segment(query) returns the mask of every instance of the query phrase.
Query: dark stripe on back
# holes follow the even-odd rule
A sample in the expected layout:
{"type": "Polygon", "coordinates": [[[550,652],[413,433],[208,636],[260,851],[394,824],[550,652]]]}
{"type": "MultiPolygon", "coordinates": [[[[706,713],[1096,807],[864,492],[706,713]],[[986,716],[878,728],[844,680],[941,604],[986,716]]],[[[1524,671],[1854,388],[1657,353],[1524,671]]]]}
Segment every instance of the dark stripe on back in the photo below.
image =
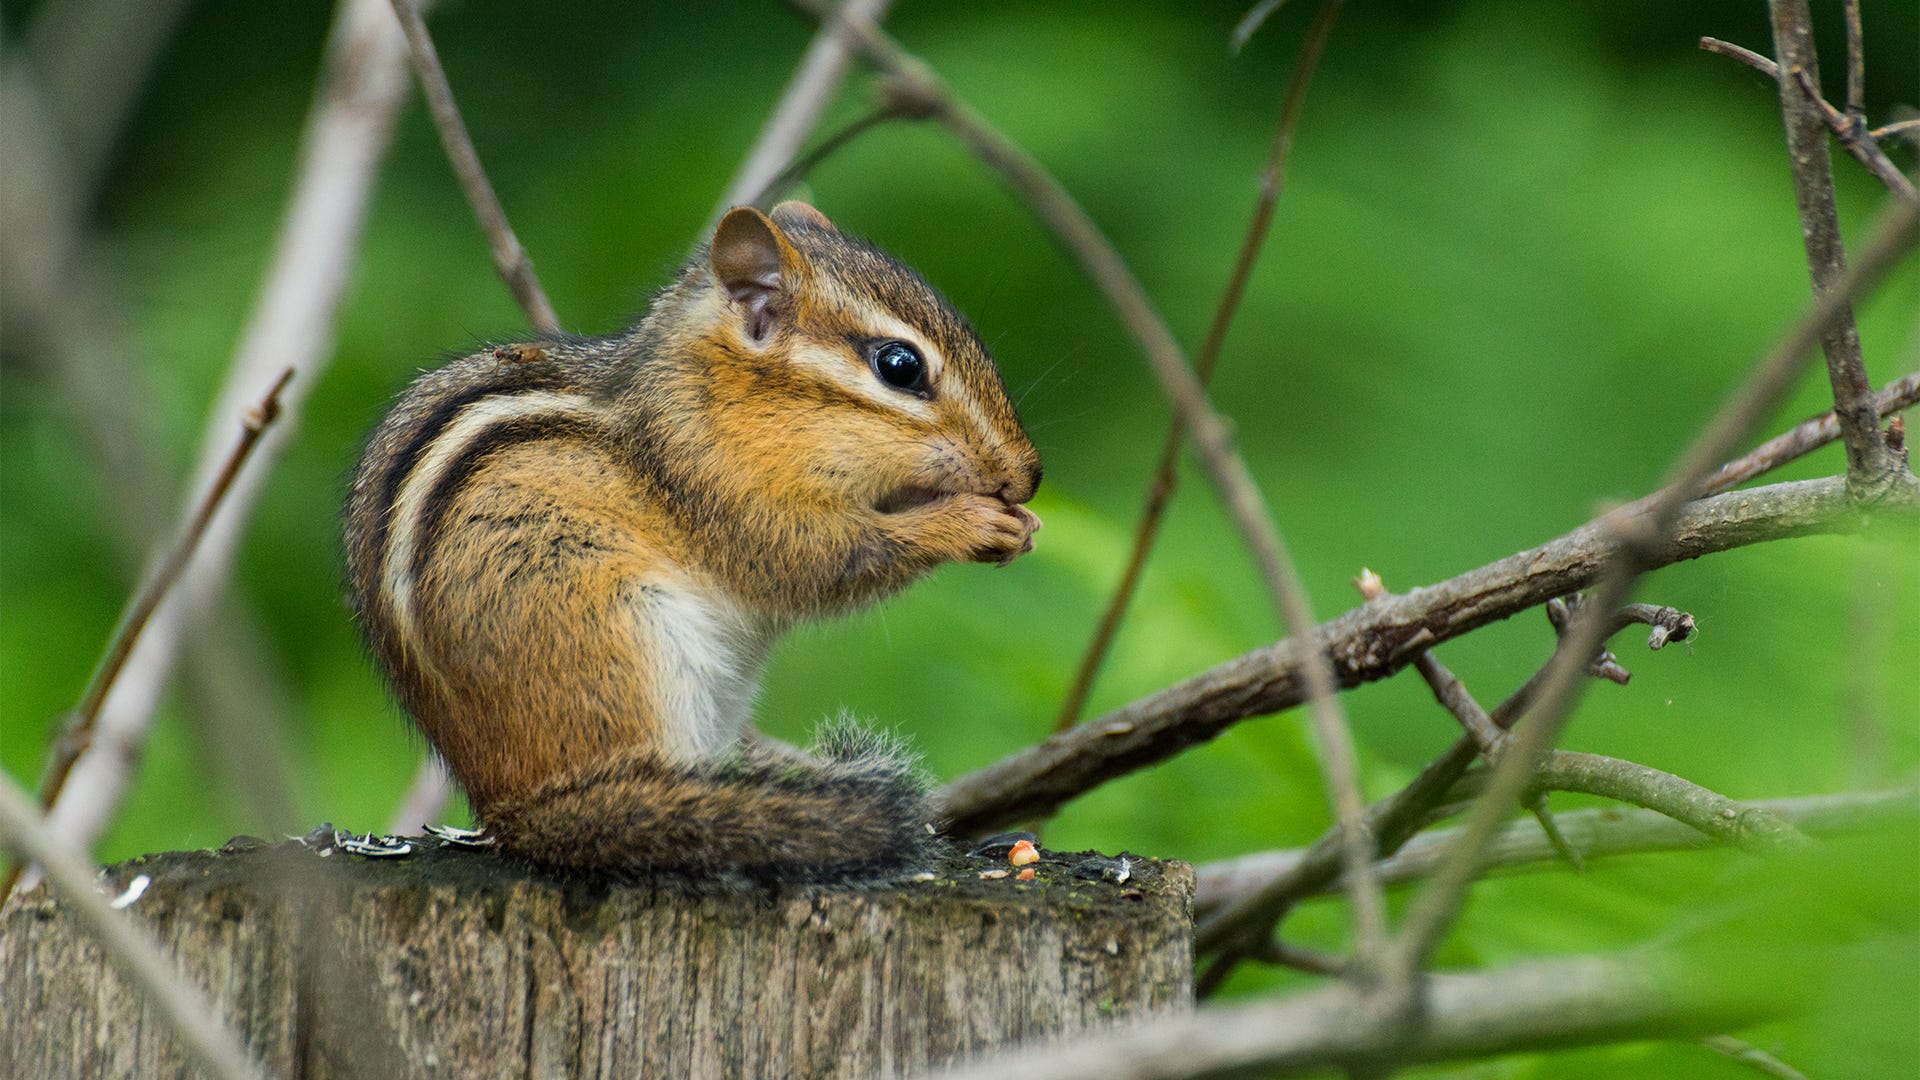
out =
{"type": "Polygon", "coordinates": [[[578,416],[557,413],[519,417],[500,421],[482,429],[446,468],[423,501],[415,527],[418,538],[409,572],[416,582],[421,579],[439,534],[438,525],[466,481],[488,456],[510,446],[531,440],[570,436],[590,441],[598,436],[600,427],[592,421],[578,416]]]}
{"type": "Polygon", "coordinates": [[[568,382],[559,371],[538,372],[528,371],[525,381],[505,387],[496,384],[478,383],[440,402],[419,424],[403,448],[388,462],[382,481],[379,501],[374,508],[373,542],[368,550],[375,552],[386,552],[393,508],[400,489],[421,455],[458,413],[479,400],[493,396],[513,396],[520,393],[561,388],[568,382]]]}

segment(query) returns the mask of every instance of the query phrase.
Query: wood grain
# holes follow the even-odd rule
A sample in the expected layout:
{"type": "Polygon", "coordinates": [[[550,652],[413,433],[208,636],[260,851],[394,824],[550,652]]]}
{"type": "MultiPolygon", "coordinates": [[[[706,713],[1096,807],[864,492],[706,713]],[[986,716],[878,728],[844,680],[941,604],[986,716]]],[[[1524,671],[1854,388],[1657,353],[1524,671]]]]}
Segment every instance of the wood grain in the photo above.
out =
{"type": "MultiPolygon", "coordinates": [[[[1077,857],[1048,853],[1035,883],[979,879],[986,860],[949,857],[931,879],[888,889],[701,895],[657,886],[607,887],[551,881],[481,853],[426,846],[403,860],[366,860],[337,851],[325,859],[291,842],[252,850],[151,855],[104,870],[102,888],[115,895],[142,873],[152,884],[131,908],[277,1076],[300,1077],[874,1076],[918,1072],[992,1049],[1057,1038],[1192,1008],[1191,866],[1138,860],[1124,885],[1076,875],[1077,857]]],[[[35,1077],[184,1075],[184,1058],[61,903],[41,888],[15,898],[0,916],[0,1057],[35,1077]]]]}

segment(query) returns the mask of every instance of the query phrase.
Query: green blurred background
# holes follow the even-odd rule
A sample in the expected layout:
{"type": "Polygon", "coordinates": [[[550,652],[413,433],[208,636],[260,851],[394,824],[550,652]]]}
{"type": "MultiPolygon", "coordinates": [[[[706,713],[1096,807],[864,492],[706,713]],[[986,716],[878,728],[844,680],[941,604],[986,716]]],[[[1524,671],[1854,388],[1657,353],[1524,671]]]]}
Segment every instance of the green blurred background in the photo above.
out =
{"type": "MultiPolygon", "coordinates": [[[[1806,304],[1808,290],[1772,83],[1694,45],[1706,33],[1769,52],[1762,2],[1349,4],[1309,98],[1287,189],[1216,385],[1324,618],[1356,603],[1348,579],[1364,564],[1406,591],[1543,541],[1648,488],[1740,374],[1806,304]]],[[[907,731],[943,779],[983,765],[1043,736],[1123,557],[1168,410],[1099,296],[997,182],[934,128],[897,123],[872,132],[812,174],[806,192],[831,218],[912,262],[968,312],[995,352],[1046,464],[1039,551],[1009,568],[951,567],[882,609],[792,636],[770,672],[759,715],[770,732],[801,740],[819,717],[845,708],[907,731]]],[[[381,828],[416,769],[422,750],[363,657],[344,603],[335,511],[360,440],[388,398],[439,354],[523,331],[416,100],[382,177],[329,366],[247,534],[231,624],[268,673],[247,706],[290,750],[295,821],[259,821],[215,763],[195,694],[170,693],[102,860],[330,821],[381,828]]],[[[592,334],[619,329],[682,256],[778,94],[813,27],[781,3],[518,5],[445,2],[431,24],[483,160],[567,327],[592,334]]],[[[1297,0],[1236,58],[1225,45],[1240,3],[900,4],[888,25],[1075,192],[1125,254],[1184,341],[1198,341],[1240,241],[1287,72],[1313,5],[1297,0]]],[[[1620,639],[1633,684],[1591,688],[1564,745],[1643,761],[1741,798],[1910,783],[1920,762],[1920,539],[1911,529],[1742,550],[1652,574],[1641,595],[1697,615],[1697,642],[1654,655],[1620,639]]],[[[117,151],[89,227],[139,355],[124,381],[157,476],[181,483],[271,250],[327,24],[327,6],[207,2],[191,5],[117,151]]],[[[1801,875],[1720,855],[1650,856],[1482,885],[1441,959],[1463,965],[1669,939],[1758,903],[1784,913],[1772,932],[1844,942],[1854,960],[1808,971],[1829,1009],[1754,1036],[1815,1076],[1891,1076],[1920,1054],[1920,839],[1910,831],[1859,844],[1801,875]]],[[[77,697],[132,583],[115,537],[129,529],[42,348],[9,332],[0,349],[0,765],[34,782],[58,717],[77,697]]],[[[1048,834],[1051,844],[1206,860],[1313,840],[1328,817],[1301,717],[1248,721],[1215,742],[1072,803],[1048,834]]],[[[1122,704],[1276,638],[1277,622],[1205,482],[1189,468],[1159,551],[1094,697],[1095,712],[1122,704]]],[[[1456,733],[1410,674],[1348,694],[1370,798],[1391,793],[1456,733]]],[[[1698,1047],[1652,1044],[1434,1071],[1451,1076],[1749,1075],[1698,1047]]],[[[1441,656],[1489,704],[1526,678],[1552,646],[1544,617],[1533,612],[1442,648],[1441,656]]],[[[1879,123],[1917,101],[1915,6],[1868,0],[1868,112],[1879,123]]],[[[1916,367],[1916,275],[1912,260],[1860,313],[1876,382],[1916,367]]],[[[1857,237],[1884,192],[1845,155],[1836,157],[1843,223],[1857,237]]],[[[1339,908],[1322,903],[1288,923],[1299,941],[1338,945],[1339,908]]],[[[1762,436],[1825,407],[1824,380],[1812,371],[1762,436]]],[[[1820,3],[1829,97],[1841,98],[1838,3],[1820,3]]],[[[829,127],[865,110],[872,91],[858,75],[829,112],[829,127]]],[[[1832,447],[1784,475],[1824,475],[1843,465],[1832,447]]],[[[34,4],[6,8],[5,41],[17,45],[34,4]]],[[[1296,983],[1298,976],[1256,971],[1234,989],[1296,983]]]]}

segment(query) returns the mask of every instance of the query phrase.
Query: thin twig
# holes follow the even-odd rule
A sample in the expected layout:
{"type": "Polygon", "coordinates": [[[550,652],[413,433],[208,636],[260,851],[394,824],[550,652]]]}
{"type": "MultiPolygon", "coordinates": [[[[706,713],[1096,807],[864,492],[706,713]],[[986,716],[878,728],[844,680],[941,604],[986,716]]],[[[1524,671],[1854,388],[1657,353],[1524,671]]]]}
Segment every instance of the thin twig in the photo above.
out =
{"type": "MultiPolygon", "coordinates": [[[[700,235],[709,236],[722,215],[734,206],[757,204],[799,152],[844,77],[854,51],[837,21],[823,20],[778,101],[719,202],[713,207],[700,235]]],[[[891,0],[844,0],[845,14],[876,25],[883,21],[891,0]]]]}
{"type": "Polygon", "coordinates": [[[407,41],[410,58],[447,156],[487,240],[497,272],[531,322],[541,333],[556,334],[561,330],[557,314],[535,275],[530,257],[517,239],[482,165],[415,0],[392,0],[392,7],[407,41]]]}
{"type": "Polygon", "coordinates": [[[1878,140],[1915,131],[1920,129],[1920,118],[1910,118],[1889,123],[1868,131],[1869,138],[1878,140]]]}
{"type": "MultiPolygon", "coordinates": [[[[1231,723],[1298,705],[1302,688],[1292,646],[1285,642],[1251,652],[951,782],[938,794],[952,831],[961,835],[1043,815],[1087,790],[1212,738],[1231,723]]],[[[1428,646],[1593,584],[1598,572],[1606,539],[1597,520],[1554,540],[1380,606],[1352,610],[1319,629],[1339,663],[1342,686],[1350,687],[1388,677],[1428,646]]],[[[1665,556],[1674,562],[1769,539],[1846,529],[1857,523],[1852,503],[1834,484],[1815,482],[1815,486],[1779,485],[1696,505],[1675,532],[1682,541],[1665,556]]],[[[1702,485],[1702,497],[1718,495],[1836,440],[1839,427],[1829,411],[1721,466],[1702,485]]],[[[1875,400],[1881,416],[1891,415],[1920,401],[1919,372],[1891,383],[1875,400]]]]}
{"type": "Polygon", "coordinates": [[[126,915],[113,910],[95,888],[93,868],[57,839],[35,813],[27,795],[4,771],[0,771],[0,838],[13,853],[16,867],[31,862],[43,866],[48,880],[64,897],[103,950],[147,999],[190,1058],[210,1074],[230,1080],[265,1077],[262,1067],[252,1059],[232,1030],[224,1026],[198,986],[180,973],[174,960],[164,954],[152,938],[136,929],[126,915]]]}
{"type": "Polygon", "coordinates": [[[1284,4],[1286,0],[1259,0],[1241,19],[1233,29],[1230,39],[1230,49],[1236,53],[1240,52],[1271,16],[1284,4]]]}
{"type": "MultiPolygon", "coordinates": [[[[1482,756],[1491,762],[1497,759],[1503,733],[1455,675],[1430,650],[1416,659],[1415,666],[1438,700],[1465,728],[1478,747],[1482,756]]],[[[1584,869],[1584,859],[1567,840],[1546,804],[1546,798],[1543,792],[1531,797],[1527,807],[1565,862],[1577,872],[1584,869]]]]}
{"type": "Polygon", "coordinates": [[[1846,27],[1847,49],[1847,82],[1846,115],[1852,128],[1858,130],[1865,130],[1864,109],[1864,39],[1859,0],[1845,0],[1843,5],[1846,27]]]}
{"type": "MultiPolygon", "coordinates": [[[[225,460],[230,442],[228,419],[245,411],[288,366],[301,373],[281,401],[291,422],[331,353],[335,319],[362,229],[374,174],[389,145],[394,122],[408,89],[405,42],[385,0],[342,0],[337,10],[314,103],[305,126],[289,202],[269,268],[214,407],[189,491],[204,490],[225,460]]],[[[48,821],[56,834],[85,850],[112,817],[133,767],[130,752],[140,744],[182,643],[220,598],[245,523],[293,423],[269,431],[255,454],[255,465],[240,476],[180,582],[153,617],[102,711],[94,752],[84,755],[48,821]]]]}
{"type": "Polygon", "coordinates": [[[1330,976],[1343,976],[1349,973],[1349,965],[1338,955],[1273,939],[1265,943],[1256,956],[1263,963],[1291,968],[1311,974],[1330,976]]]}
{"type": "MultiPolygon", "coordinates": [[[[1803,422],[1789,431],[1762,444],[1746,455],[1720,466],[1705,482],[1702,493],[1709,495],[1729,490],[1748,480],[1828,444],[1839,437],[1840,428],[1834,414],[1830,411],[1803,422]]],[[[1875,397],[1876,415],[1883,419],[1903,411],[1920,401],[1920,373],[1911,373],[1886,385],[1875,397]]]]}
{"type": "Polygon", "coordinates": [[[1458,720],[1484,756],[1492,757],[1497,754],[1504,735],[1493,723],[1490,717],[1453,674],[1428,650],[1415,659],[1414,665],[1440,704],[1458,720]]]}
{"type": "MultiPolygon", "coordinates": [[[[1589,858],[1699,850],[1723,845],[1718,838],[1657,811],[1609,807],[1559,812],[1556,819],[1569,839],[1589,858]]],[[[1743,802],[1742,807],[1763,809],[1810,836],[1825,838],[1920,823],[1920,788],[1907,788],[1743,802]]],[[[1253,853],[1196,868],[1195,916],[1205,921],[1229,904],[1239,902],[1281,876],[1295,874],[1311,855],[1311,849],[1297,848],[1253,853]]],[[[1503,825],[1488,847],[1484,868],[1534,872],[1550,872],[1562,858],[1534,822],[1516,820],[1503,825]]],[[[1431,877],[1459,829],[1447,828],[1416,835],[1378,866],[1383,883],[1393,887],[1431,877]]],[[[1330,895],[1325,885],[1304,894],[1300,899],[1330,895]]]]}
{"type": "Polygon", "coordinates": [[[1728,1035],[1715,1035],[1698,1040],[1702,1046],[1718,1054],[1749,1067],[1773,1080],[1808,1080],[1806,1075],[1783,1062],[1775,1056],[1748,1043],[1728,1035]]]}
{"type": "MultiPolygon", "coordinates": [[[[1260,174],[1258,195],[1236,261],[1195,361],[1195,373],[1202,386],[1209,384],[1227,333],[1236,314],[1269,231],[1274,211],[1283,189],[1287,162],[1308,87],[1341,6],[1341,0],[1324,0],[1302,44],[1283,101],[1266,162],[1260,174]]],[[[1186,430],[1176,415],[1163,442],[1161,456],[1149,481],[1131,552],[1058,712],[1054,731],[1063,731],[1081,720],[1089,693],[1133,598],[1147,558],[1153,548],[1166,509],[1177,486],[1177,465],[1186,430]]]]}
{"type": "MultiPolygon", "coordinates": [[[[1910,200],[1920,198],[1913,183],[1877,144],[1876,140],[1899,131],[1920,121],[1905,121],[1865,132],[1852,124],[1844,113],[1834,107],[1818,94],[1817,88],[1802,88],[1813,99],[1823,120],[1844,149],[1896,195],[1910,200]]],[[[1702,37],[1698,45],[1704,50],[1732,58],[1777,81],[1780,77],[1780,68],[1773,60],[1740,46],[1711,37],[1702,37]]]]}
{"type": "MultiPolygon", "coordinates": [[[[281,416],[280,395],[296,372],[288,367],[269,390],[264,398],[243,416],[241,434],[209,489],[204,493],[184,529],[148,582],[132,599],[80,701],[59,738],[39,794],[39,805],[44,813],[56,804],[78,759],[90,748],[104,704],[156,610],[174,587],[265,431],[281,416]]],[[[4,904],[23,868],[17,862],[0,881],[0,904],[4,904]]]]}
{"type": "Polygon", "coordinates": [[[1914,243],[1920,215],[1912,204],[1898,200],[1873,233],[1868,248],[1857,264],[1820,296],[1814,308],[1764,360],[1676,460],[1666,482],[1656,494],[1605,516],[1616,542],[1596,590],[1554,657],[1527,721],[1515,731],[1449,860],[1411,907],[1394,945],[1394,962],[1407,972],[1419,968],[1457,915],[1468,886],[1478,874],[1480,855],[1504,814],[1530,784],[1534,770],[1559,733],[1575,701],[1587,661],[1600,644],[1638,574],[1650,567],[1649,556],[1670,538],[1684,503],[1697,491],[1711,469],[1758,419],[1777,404],[1791,385],[1811,347],[1850,312],[1852,298],[1878,282],[1914,243]]]}
{"type": "Polygon", "coordinates": [[[782,197],[790,188],[815,169],[826,159],[839,151],[861,135],[882,123],[902,117],[900,110],[890,102],[885,102],[844,125],[825,138],[812,149],[797,158],[761,188],[751,193],[741,204],[765,208],[782,197]]]}
{"type": "MultiPolygon", "coordinates": [[[[1620,664],[1616,655],[1604,645],[1588,662],[1588,674],[1624,686],[1631,682],[1631,673],[1620,664]]],[[[1573,613],[1579,599],[1577,595],[1551,600],[1543,607],[1556,636],[1556,640],[1564,640],[1573,622],[1573,613]]]]}
{"type": "MultiPolygon", "coordinates": [[[[869,61],[890,76],[916,86],[919,99],[933,104],[934,117],[983,162],[1000,174],[1075,258],[1104,295],[1147,356],[1183,424],[1193,433],[1198,455],[1254,555],[1271,598],[1292,637],[1307,643],[1305,669],[1312,724],[1332,809],[1347,838],[1348,875],[1362,970],[1370,970],[1383,934],[1384,913],[1365,844],[1355,753],[1327,658],[1313,643],[1314,623],[1297,572],[1246,463],[1233,448],[1225,423],[1212,407],[1176,340],[1119,254],[1080,205],[1039,163],[953,94],[922,61],[907,54],[869,22],[845,13],[840,17],[869,61]]],[[[798,0],[802,6],[820,14],[813,0],[798,0]]]]}
{"type": "MultiPolygon", "coordinates": [[[[12,345],[27,346],[65,399],[75,444],[90,458],[96,483],[90,499],[113,546],[130,599],[183,525],[172,490],[177,479],[166,475],[152,422],[151,375],[164,366],[128,332],[118,277],[102,258],[82,217],[90,181],[66,161],[64,136],[71,134],[17,52],[0,66],[0,160],[7,162],[0,200],[0,322],[13,332],[12,345]]],[[[291,823],[287,758],[273,739],[288,711],[282,687],[261,662],[262,637],[250,632],[256,615],[236,597],[218,613],[227,632],[198,636],[187,643],[188,721],[201,729],[216,766],[212,781],[240,793],[245,810],[263,826],[291,823]]],[[[147,55],[137,47],[83,45],[87,31],[110,23],[120,1],[51,3],[35,17],[32,50],[68,50],[40,57],[72,78],[71,65],[101,59],[100,48],[134,65],[147,55]]],[[[165,3],[128,15],[127,34],[155,34],[165,3]]],[[[107,110],[130,104],[74,86],[69,95],[107,110]]],[[[106,96],[135,89],[119,72],[107,78],[106,96]]],[[[219,433],[223,452],[230,437],[223,425],[219,433]]]]}
{"type": "MultiPolygon", "coordinates": [[[[1432,650],[1415,657],[1414,666],[1438,701],[1461,725],[1478,748],[1481,755],[1492,762],[1500,751],[1505,733],[1453,673],[1441,662],[1432,650]]],[[[1528,808],[1567,864],[1577,872],[1584,871],[1584,862],[1578,851],[1567,841],[1546,804],[1546,797],[1544,791],[1531,798],[1528,808]]],[[[1384,581],[1372,570],[1364,570],[1355,583],[1365,600],[1375,599],[1385,592],[1384,581]]]]}

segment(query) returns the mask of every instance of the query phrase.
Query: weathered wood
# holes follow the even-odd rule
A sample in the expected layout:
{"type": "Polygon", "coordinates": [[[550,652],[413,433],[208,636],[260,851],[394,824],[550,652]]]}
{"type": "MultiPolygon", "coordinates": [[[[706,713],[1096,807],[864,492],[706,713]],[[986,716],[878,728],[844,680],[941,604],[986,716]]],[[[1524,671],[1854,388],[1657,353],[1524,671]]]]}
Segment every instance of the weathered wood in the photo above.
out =
{"type": "MultiPolygon", "coordinates": [[[[553,881],[482,854],[427,843],[403,860],[366,860],[337,850],[325,859],[293,843],[251,850],[153,855],[104,870],[103,887],[117,892],[143,873],[152,883],[131,907],[277,1076],[300,1077],[898,1076],[1020,1041],[1043,1040],[1191,1007],[1191,867],[1136,859],[1123,885],[1075,873],[1079,857],[1049,853],[1034,883],[979,878],[987,860],[952,857],[929,879],[890,889],[706,895],[659,887],[607,887],[553,881]]],[[[14,898],[0,918],[0,1061],[32,1077],[167,1077],[186,1073],[179,1051],[59,900],[42,889],[14,898]]]]}

